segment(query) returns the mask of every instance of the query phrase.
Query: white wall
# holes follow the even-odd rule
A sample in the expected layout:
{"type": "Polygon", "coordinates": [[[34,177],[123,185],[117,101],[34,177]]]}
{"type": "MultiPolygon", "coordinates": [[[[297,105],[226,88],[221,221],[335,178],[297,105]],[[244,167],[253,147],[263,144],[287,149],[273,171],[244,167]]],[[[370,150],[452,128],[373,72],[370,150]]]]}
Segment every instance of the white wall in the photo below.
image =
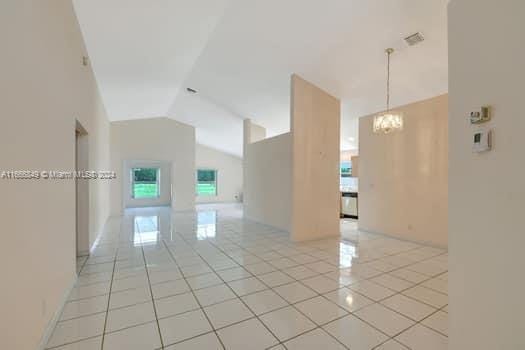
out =
{"type": "Polygon", "coordinates": [[[377,134],[373,132],[373,115],[361,117],[359,121],[359,195],[358,199],[359,211],[358,225],[360,229],[385,234],[403,239],[425,243],[446,248],[448,240],[447,234],[448,226],[448,96],[443,95],[396,108],[395,111],[403,113],[404,127],[402,131],[385,134],[377,134]]]}
{"type": "Polygon", "coordinates": [[[525,73],[524,15],[525,2],[520,0],[485,1],[473,0],[451,0],[449,7],[449,98],[450,102],[449,127],[449,349],[456,350],[470,349],[483,350],[506,349],[525,349],[525,291],[524,266],[525,229],[523,225],[525,206],[525,175],[524,146],[525,118],[523,104],[525,73]],[[478,128],[468,123],[468,113],[484,105],[491,105],[493,109],[493,120],[482,128],[494,128],[494,147],[492,151],[481,154],[472,153],[472,132],[478,128]]]}
{"type": "Polygon", "coordinates": [[[290,132],[247,145],[244,157],[245,166],[244,203],[244,213],[247,218],[289,231],[291,227],[291,191],[292,151],[291,147],[292,139],[290,132]]]}
{"type": "Polygon", "coordinates": [[[292,75],[291,82],[291,118],[292,152],[292,229],[291,236],[293,240],[298,241],[320,239],[340,234],[340,155],[340,101],[311,83],[296,75],[292,75]]]}
{"type": "Polygon", "coordinates": [[[239,202],[242,191],[243,171],[242,159],[238,157],[213,149],[203,145],[196,144],[196,169],[209,169],[217,171],[217,196],[197,196],[196,203],[224,202],[239,202]]]}
{"type": "MultiPolygon", "coordinates": [[[[71,3],[67,0],[40,1],[34,0],[8,0],[0,2],[0,41],[2,45],[0,72],[0,123],[0,170],[75,170],[75,119],[79,121],[88,133],[90,169],[105,170],[109,168],[108,147],[108,123],[91,68],[82,65],[82,56],[86,54],[71,3]]],[[[75,180],[0,180],[0,220],[2,224],[2,253],[0,259],[2,282],[0,304],[0,349],[32,350],[36,349],[47,326],[64,299],[64,293],[75,279],[76,258],[75,229],[75,180]]],[[[109,181],[90,181],[90,240],[92,244],[107,217],[109,181]]]]}
{"type": "MultiPolygon", "coordinates": [[[[111,166],[117,173],[117,179],[111,182],[111,215],[117,215],[121,214],[130,193],[123,191],[123,182],[130,176],[124,174],[125,170],[125,162],[134,161],[151,161],[171,163],[172,206],[173,210],[193,210],[195,202],[195,131],[193,127],[168,118],[153,118],[113,122],[111,124],[111,166]]],[[[169,200],[154,204],[169,204],[169,200]]]]}

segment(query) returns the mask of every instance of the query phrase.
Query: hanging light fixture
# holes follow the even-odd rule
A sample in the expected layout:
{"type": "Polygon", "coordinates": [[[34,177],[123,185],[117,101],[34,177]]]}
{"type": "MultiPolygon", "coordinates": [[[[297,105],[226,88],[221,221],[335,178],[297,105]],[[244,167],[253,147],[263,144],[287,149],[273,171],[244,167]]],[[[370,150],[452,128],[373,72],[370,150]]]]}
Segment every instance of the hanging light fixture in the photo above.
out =
{"type": "Polygon", "coordinates": [[[398,130],[402,130],[403,126],[403,116],[399,113],[390,111],[390,57],[394,50],[393,48],[389,48],[385,50],[387,57],[387,86],[386,107],[386,111],[374,117],[373,126],[373,131],[376,133],[384,133],[386,134],[398,130]]]}

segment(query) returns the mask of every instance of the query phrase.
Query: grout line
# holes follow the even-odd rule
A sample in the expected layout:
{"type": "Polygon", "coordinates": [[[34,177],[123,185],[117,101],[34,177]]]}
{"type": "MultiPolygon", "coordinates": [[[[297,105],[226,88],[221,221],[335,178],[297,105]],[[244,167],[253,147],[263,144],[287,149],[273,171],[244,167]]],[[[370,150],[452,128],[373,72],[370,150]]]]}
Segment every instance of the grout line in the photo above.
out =
{"type": "MultiPolygon", "coordinates": [[[[159,230],[159,235],[167,253],[173,261],[175,266],[181,274],[183,280],[187,283],[187,278],[197,277],[206,274],[212,273],[221,280],[246,307],[250,310],[252,309],[244,302],[243,297],[265,291],[260,290],[240,296],[230,287],[229,283],[248,278],[254,278],[267,287],[273,292],[276,293],[274,289],[284,285],[297,282],[309,289],[302,281],[322,276],[338,283],[339,287],[333,290],[333,291],[343,288],[348,288],[353,284],[365,281],[369,281],[382,287],[387,289],[391,288],[382,285],[371,280],[384,275],[388,275],[402,280],[406,279],[389,274],[395,271],[407,268],[411,271],[422,274],[420,272],[411,270],[409,267],[447,254],[447,252],[428,256],[420,260],[414,260],[407,264],[400,265],[383,262],[392,265],[393,269],[388,271],[381,270],[371,267],[380,274],[374,276],[366,277],[361,280],[348,284],[341,284],[338,279],[334,279],[327,276],[332,273],[336,273],[340,270],[346,268],[332,263],[333,258],[323,257],[324,253],[328,256],[336,253],[320,245],[305,245],[304,248],[308,247],[308,250],[298,249],[304,246],[294,247],[284,240],[277,237],[278,233],[270,229],[262,230],[246,231],[240,224],[236,222],[237,218],[230,220],[223,220],[217,224],[223,230],[223,240],[220,242],[210,240],[206,240],[208,245],[223,255],[225,261],[230,261],[236,265],[224,268],[213,267],[213,258],[207,255],[203,255],[203,251],[199,249],[198,244],[199,240],[194,239],[194,233],[184,233],[176,232],[178,240],[171,240],[171,244],[167,243],[163,236],[159,230]],[[184,267],[189,267],[204,264],[208,266],[212,270],[207,272],[190,276],[185,276],[171,249],[169,249],[175,246],[175,241],[183,241],[186,245],[185,249],[191,250],[192,255],[195,254],[202,261],[195,264],[184,265],[184,267]],[[273,286],[270,286],[259,278],[259,277],[276,272],[283,273],[290,277],[291,281],[273,286]],[[234,268],[241,268],[248,273],[249,277],[243,277],[231,280],[227,282],[220,276],[218,272],[234,268]],[[298,267],[303,267],[313,271],[316,275],[298,279],[284,271],[298,267]],[[255,274],[247,270],[245,267],[260,263],[266,263],[276,270],[267,272],[260,274],[255,274]],[[320,272],[313,270],[307,265],[316,264],[323,262],[335,267],[334,271],[320,272]],[[239,256],[236,260],[232,255],[253,256],[261,260],[260,262],[245,264],[239,263],[239,256]],[[270,262],[283,259],[290,259],[298,265],[277,267],[270,262]],[[298,262],[292,258],[296,255],[305,255],[311,257],[315,261],[305,262],[298,262]],[[280,252],[284,250],[295,250],[297,254],[285,256],[280,252]],[[270,255],[273,253],[279,256],[270,259],[260,257],[270,255]],[[253,234],[255,238],[247,240],[243,240],[247,234],[253,234]],[[279,239],[275,243],[270,245],[270,240],[275,238],[279,239]],[[317,255],[309,255],[313,252],[317,253],[317,255]],[[237,232],[244,230],[244,232],[237,232]]],[[[303,334],[324,326],[341,318],[351,315],[368,324],[368,322],[362,320],[353,313],[359,310],[350,312],[326,297],[325,294],[332,292],[332,290],[322,294],[314,290],[313,291],[316,295],[310,298],[292,303],[285,300],[286,306],[257,315],[250,319],[257,318],[279,342],[282,346],[286,347],[258,317],[285,308],[290,307],[302,314],[308,319],[312,321],[308,316],[301,312],[295,305],[314,298],[321,296],[336,306],[344,310],[347,314],[318,326],[314,321],[313,323],[316,327],[284,341],[288,341],[303,334]]],[[[133,256],[126,258],[120,259],[117,253],[123,244],[129,243],[129,240],[115,239],[110,240],[111,244],[104,244],[103,247],[109,249],[115,249],[114,255],[112,276],[110,284],[110,289],[103,336],[104,337],[109,309],[109,300],[112,293],[112,284],[115,279],[115,270],[133,269],[133,256]],[[122,266],[117,267],[117,261],[125,261],[130,260],[131,264],[128,268],[126,263],[122,266]]],[[[162,281],[152,285],[149,274],[149,270],[144,245],[140,246],[144,263],[149,287],[162,346],[164,347],[160,331],[159,320],[156,309],[152,286],[173,281],[162,281]]],[[[381,261],[387,257],[399,255],[425,248],[423,244],[410,249],[403,250],[390,254],[385,254],[379,257],[356,263],[354,266],[364,265],[376,261],[381,261]]],[[[418,283],[407,281],[413,284],[409,287],[400,291],[393,290],[394,294],[385,298],[378,300],[367,306],[372,305],[376,303],[390,309],[385,305],[379,303],[384,300],[393,296],[420,285],[430,280],[438,277],[448,272],[448,270],[434,276],[429,276],[423,273],[427,278],[418,283]]],[[[203,307],[193,291],[213,287],[213,285],[195,289],[190,284],[190,290],[219,340],[223,346],[222,341],[218,336],[215,328],[209,319],[203,307]]],[[[400,332],[399,334],[409,329],[442,310],[449,304],[436,309],[436,311],[432,313],[410,327],[400,332]]],[[[446,295],[440,291],[424,286],[420,286],[434,292],[446,295]]],[[[382,238],[378,237],[365,240],[365,242],[372,242],[382,238]]],[[[243,320],[217,329],[229,327],[238,323],[247,321],[243,320]]],[[[379,248],[371,246],[365,249],[372,251],[379,248]]],[[[413,299],[420,303],[427,304],[411,297],[403,294],[405,297],[413,299]]],[[[206,306],[207,307],[225,302],[225,300],[206,306]]],[[[97,297],[98,296],[91,296],[77,300],[80,300],[97,297]]],[[[392,337],[387,335],[388,339],[385,342],[397,336],[397,334],[392,337]]],[[[441,334],[443,334],[427,326],[421,325],[441,334]]],[[[369,298],[365,295],[352,289],[352,291],[369,298]]],[[[121,248],[130,248],[131,252],[136,249],[125,246],[121,248]]],[[[410,318],[394,310],[391,310],[405,317],[410,318]]],[[[168,298],[174,295],[157,298],[158,299],[168,298]]],[[[340,341],[329,333],[325,331],[328,334],[339,342],[340,341]]],[[[132,278],[136,275],[131,275],[123,278],[132,278]]],[[[163,269],[157,272],[172,270],[170,269],[163,269]]],[[[122,289],[122,291],[130,290],[136,288],[122,289]]],[[[102,273],[105,271],[98,271],[92,273],[102,273]]],[[[124,306],[125,307],[136,305],[141,303],[124,306]]],[[[167,316],[172,317],[183,313],[167,316]]],[[[94,263],[89,266],[98,265],[98,263],[94,263]]],[[[82,266],[86,265],[87,258],[82,266]]],[[[374,326],[369,324],[372,328],[377,329],[374,326]]],[[[101,265],[108,262],[100,262],[101,265]]],[[[196,223],[193,219],[191,224],[196,223]]],[[[186,341],[192,338],[182,340],[186,341]]],[[[120,232],[119,237],[123,234],[120,232]]],[[[108,242],[104,239],[104,243],[108,242]]],[[[175,295],[185,294],[179,293],[175,295]]],[[[88,315],[78,316],[83,317],[88,315]]]]}
{"type": "MultiPolygon", "coordinates": [[[[204,308],[199,300],[196,295],[194,290],[190,284],[188,282],[176,260],[172,253],[165,242],[162,238],[162,242],[175,264],[176,264],[179,271],[183,277],[184,280],[190,289],[191,294],[192,293],[193,297],[199,306],[199,310],[203,313],[216,337],[220,343],[223,349],[226,349],[222,341],[218,335],[216,330],[208,316],[205,311],[204,308]]],[[[190,339],[185,339],[180,342],[185,341],[186,341],[193,338],[188,338],[190,339]]],[[[177,314],[177,315],[168,316],[170,317],[177,316],[181,314],[177,314]]],[[[197,337],[203,335],[203,334],[200,334],[195,337],[197,337]]],[[[196,311],[194,310],[196,309],[192,310],[190,311],[196,311]]],[[[205,335],[206,334],[210,332],[206,332],[205,335]]]]}
{"type": "MultiPolygon", "coordinates": [[[[161,330],[160,331],[160,326],[157,311],[155,302],[151,285],[149,273],[147,267],[147,262],[145,256],[144,250],[144,246],[142,245],[141,244],[142,255],[144,263],[144,265],[146,268],[146,273],[150,295],[155,317],[158,333],[160,339],[161,349],[165,348],[164,347],[161,330]]],[[[142,244],[142,237],[140,237],[141,241],[142,244]]]]}
{"type": "MultiPolygon", "coordinates": [[[[215,273],[218,277],[231,291],[239,300],[239,301],[243,303],[246,308],[252,312],[257,319],[268,331],[278,342],[280,340],[279,339],[263,321],[254,313],[253,312],[242,298],[235,291],[228,283],[226,283],[222,277],[215,273]]],[[[215,248],[220,250],[223,254],[224,253],[221,249],[217,248],[213,243],[211,243],[215,248]]],[[[211,266],[208,262],[203,259],[207,265],[211,268],[211,266]]],[[[200,254],[195,250],[196,253],[202,258],[201,254],[200,254]]],[[[211,324],[213,329],[215,329],[215,328],[211,322],[209,323],[211,324]]],[[[220,340],[220,338],[217,333],[217,336],[221,342],[222,345],[222,340],[220,340]]],[[[263,283],[262,281],[259,282],[263,283]]],[[[203,312],[205,313],[204,309],[203,312]]]]}
{"type": "Polygon", "coordinates": [[[118,254],[118,247],[117,247],[114,254],[114,258],[112,276],[109,288],[109,291],[107,305],[105,317],[104,324],[102,332],[101,346],[101,350],[103,350],[106,330],[110,304],[111,297],[111,293],[113,282],[113,278],[115,271],[116,262],[116,258],[118,254]]]}

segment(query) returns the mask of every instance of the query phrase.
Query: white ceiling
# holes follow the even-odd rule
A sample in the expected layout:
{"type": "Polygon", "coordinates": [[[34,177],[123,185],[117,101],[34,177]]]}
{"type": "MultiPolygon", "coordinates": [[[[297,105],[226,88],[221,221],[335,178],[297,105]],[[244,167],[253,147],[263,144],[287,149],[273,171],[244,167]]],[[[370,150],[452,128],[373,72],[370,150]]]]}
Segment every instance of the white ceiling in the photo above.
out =
{"type": "Polygon", "coordinates": [[[341,141],[342,150],[357,148],[357,117],[385,109],[385,48],[393,47],[397,49],[392,58],[392,105],[400,105],[445,93],[448,85],[446,0],[195,0],[191,1],[175,0],[73,0],[94,70],[109,117],[113,120],[166,116],[196,126],[198,142],[236,155],[242,154],[242,118],[250,118],[267,128],[270,136],[289,131],[289,82],[291,73],[296,73],[341,99],[343,111],[341,141]],[[426,41],[414,47],[407,47],[401,39],[417,31],[423,32],[426,41]],[[188,94],[186,86],[200,91],[197,95],[188,94]]]}

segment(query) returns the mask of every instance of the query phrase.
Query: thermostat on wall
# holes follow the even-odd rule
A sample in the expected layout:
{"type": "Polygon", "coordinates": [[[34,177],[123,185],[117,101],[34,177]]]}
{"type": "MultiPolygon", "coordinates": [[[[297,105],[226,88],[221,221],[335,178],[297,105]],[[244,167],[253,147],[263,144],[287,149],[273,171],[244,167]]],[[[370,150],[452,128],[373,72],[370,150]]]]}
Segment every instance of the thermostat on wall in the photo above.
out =
{"type": "Polygon", "coordinates": [[[487,151],[491,149],[492,143],[492,130],[488,130],[488,131],[483,130],[481,131],[475,131],[473,135],[473,152],[475,153],[479,153],[487,151]]]}

